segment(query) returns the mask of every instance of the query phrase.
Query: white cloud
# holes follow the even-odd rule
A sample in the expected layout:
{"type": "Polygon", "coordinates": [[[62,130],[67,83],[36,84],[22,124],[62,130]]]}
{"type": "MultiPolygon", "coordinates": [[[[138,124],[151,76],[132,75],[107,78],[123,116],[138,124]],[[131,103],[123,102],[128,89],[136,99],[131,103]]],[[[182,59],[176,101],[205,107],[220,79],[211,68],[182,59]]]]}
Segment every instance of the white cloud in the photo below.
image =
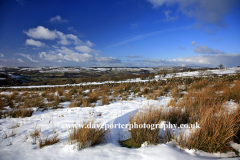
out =
{"type": "Polygon", "coordinates": [[[49,61],[57,61],[55,62],[65,61],[82,62],[92,62],[94,61],[94,57],[91,55],[87,53],[79,54],[81,53],[71,53],[67,54],[59,53],[58,54],[50,53],[40,52],[42,53],[39,53],[40,58],[42,58],[49,61]]]}
{"type": "Polygon", "coordinates": [[[49,30],[49,29],[42,26],[38,26],[37,28],[32,28],[27,31],[24,31],[28,36],[34,39],[44,39],[51,40],[58,39],[60,40],[56,42],[59,44],[64,45],[74,44],[77,45],[81,45],[85,44],[91,46],[95,45],[89,41],[88,41],[85,43],[81,40],[75,35],[71,34],[65,34],[61,32],[56,30],[52,31],[49,30]]]}
{"type": "Polygon", "coordinates": [[[25,33],[30,37],[36,39],[45,39],[52,40],[58,38],[58,35],[54,32],[56,31],[51,31],[47,28],[44,28],[43,26],[39,26],[36,28],[32,28],[27,31],[24,31],[24,33],[25,33]]]}
{"type": "Polygon", "coordinates": [[[194,41],[192,41],[191,44],[195,46],[199,45],[194,41]]]}
{"type": "Polygon", "coordinates": [[[177,17],[179,16],[170,16],[170,13],[173,11],[168,10],[166,11],[164,11],[164,13],[166,17],[165,21],[169,22],[170,21],[174,21],[179,18],[177,17]]]}
{"type": "Polygon", "coordinates": [[[224,22],[225,15],[231,10],[238,1],[239,0],[146,0],[149,2],[153,5],[153,8],[157,8],[162,6],[173,7],[178,6],[177,11],[179,11],[183,14],[188,16],[189,17],[194,17],[196,21],[194,25],[195,28],[200,29],[198,28],[202,28],[208,33],[212,33],[219,29],[220,28],[222,28],[226,26],[226,22],[224,22]],[[214,25],[214,28],[211,29],[207,27],[204,27],[207,25],[214,25]]]}
{"type": "Polygon", "coordinates": [[[95,44],[91,42],[88,40],[87,39],[86,44],[87,46],[91,47],[95,46],[95,44]]]}
{"type": "Polygon", "coordinates": [[[17,54],[20,55],[28,59],[32,62],[38,62],[40,61],[34,60],[29,54],[25,54],[19,53],[17,54]]]}
{"type": "Polygon", "coordinates": [[[78,37],[72,34],[65,34],[59,31],[56,31],[55,29],[55,31],[58,36],[60,41],[57,41],[57,43],[64,45],[74,44],[77,45],[83,44],[83,41],[79,39],[78,38],[78,37]]]}
{"type": "Polygon", "coordinates": [[[1,53],[0,52],[0,57],[4,58],[3,57],[5,56],[1,53]]]}
{"type": "Polygon", "coordinates": [[[52,45],[53,48],[60,48],[58,46],[52,45]]]}
{"type": "Polygon", "coordinates": [[[18,58],[17,60],[22,63],[24,62],[22,59],[18,58]]]}
{"type": "Polygon", "coordinates": [[[67,23],[68,21],[69,20],[65,20],[60,17],[62,16],[57,15],[57,16],[50,19],[49,22],[54,23],[56,22],[61,23],[67,23]]]}
{"type": "Polygon", "coordinates": [[[87,53],[99,53],[102,51],[96,51],[95,49],[91,49],[90,47],[83,45],[85,46],[79,46],[75,47],[76,50],[80,52],[87,53]]]}
{"type": "Polygon", "coordinates": [[[68,27],[68,31],[69,30],[73,32],[78,33],[77,30],[74,29],[74,27],[68,27]]]}
{"type": "Polygon", "coordinates": [[[225,54],[226,52],[218,50],[218,49],[215,50],[208,47],[204,45],[200,45],[202,46],[197,46],[194,50],[195,53],[210,54],[225,54]]]}
{"type": "Polygon", "coordinates": [[[204,45],[198,46],[198,44],[194,41],[193,40],[191,44],[194,46],[195,46],[194,51],[195,53],[210,54],[225,54],[228,52],[221,51],[217,49],[215,50],[208,47],[204,45]]]}
{"type": "Polygon", "coordinates": [[[111,57],[96,57],[96,59],[98,62],[105,63],[120,63],[122,62],[118,59],[111,57]]]}
{"type": "MultiPolygon", "coordinates": [[[[39,55],[39,57],[45,60],[57,62],[64,61],[81,62],[94,62],[111,63],[120,63],[120,60],[112,57],[102,57],[98,55],[97,57],[92,55],[88,53],[78,53],[73,50],[66,47],[62,47],[55,50],[56,51],[51,51],[51,49],[48,53],[44,52],[40,52],[39,55]]],[[[87,51],[91,51],[88,49],[84,50],[87,51]]]]}
{"type": "Polygon", "coordinates": [[[31,45],[39,47],[44,47],[47,46],[43,43],[39,41],[36,41],[32,39],[27,39],[26,42],[27,45],[31,45]]]}
{"type": "Polygon", "coordinates": [[[187,28],[188,27],[180,27],[182,28],[177,28],[162,30],[154,32],[149,33],[136,36],[129,38],[128,38],[113,45],[111,45],[105,48],[110,48],[122,45],[127,44],[131,42],[136,41],[147,38],[148,37],[154,36],[162,33],[172,32],[175,31],[187,28]]]}
{"type": "Polygon", "coordinates": [[[66,47],[61,47],[61,49],[56,49],[56,53],[57,52],[65,54],[73,54],[76,52],[66,47]]]}
{"type": "Polygon", "coordinates": [[[158,66],[195,66],[216,67],[220,64],[222,64],[227,67],[232,67],[237,66],[239,65],[240,57],[240,53],[236,53],[232,54],[218,54],[204,55],[185,57],[171,60],[159,59],[144,59],[140,61],[139,60],[135,62],[139,62],[148,63],[149,65],[158,66]]]}
{"type": "Polygon", "coordinates": [[[39,54],[40,58],[42,58],[46,60],[53,61],[58,59],[58,56],[53,54],[49,54],[51,53],[47,54],[46,52],[42,52],[40,53],[39,54]]]}

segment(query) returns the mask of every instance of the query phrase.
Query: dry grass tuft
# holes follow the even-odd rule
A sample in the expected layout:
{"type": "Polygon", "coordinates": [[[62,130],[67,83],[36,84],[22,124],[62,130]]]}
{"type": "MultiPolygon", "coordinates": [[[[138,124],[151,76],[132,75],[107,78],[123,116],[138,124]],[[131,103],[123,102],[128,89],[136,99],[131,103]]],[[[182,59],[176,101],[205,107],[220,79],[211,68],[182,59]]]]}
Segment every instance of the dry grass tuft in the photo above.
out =
{"type": "Polygon", "coordinates": [[[77,142],[78,146],[78,149],[82,149],[88,147],[97,145],[101,143],[101,142],[105,142],[107,139],[107,132],[108,134],[109,130],[103,130],[105,129],[100,127],[96,128],[88,128],[87,125],[95,123],[92,121],[88,121],[90,122],[83,122],[83,126],[73,127],[71,132],[70,133],[69,142],[72,144],[76,142],[77,142]]]}
{"type": "Polygon", "coordinates": [[[30,135],[33,139],[33,144],[36,144],[37,138],[39,138],[41,133],[41,128],[39,127],[35,126],[34,130],[30,131],[30,135]]]}
{"type": "Polygon", "coordinates": [[[71,108],[76,107],[80,107],[81,104],[83,104],[79,101],[75,101],[75,100],[71,102],[70,107],[71,108]]]}
{"type": "Polygon", "coordinates": [[[233,140],[239,130],[240,118],[240,112],[230,114],[226,112],[220,112],[219,114],[215,114],[214,109],[210,108],[201,119],[200,124],[200,129],[190,135],[190,136],[187,140],[185,139],[184,147],[186,147],[190,149],[194,148],[208,152],[226,152],[228,147],[228,143],[233,140]]]}
{"type": "MultiPolygon", "coordinates": [[[[146,141],[151,144],[155,144],[160,142],[160,138],[159,136],[160,130],[158,129],[151,130],[151,128],[131,128],[131,130],[129,131],[131,135],[131,142],[134,146],[138,146],[139,147],[146,141]]],[[[147,125],[155,124],[159,124],[162,119],[162,109],[149,107],[141,112],[139,111],[134,114],[135,115],[130,116],[130,120],[129,121],[130,124],[136,124],[141,125],[145,123],[147,125]]]]}
{"type": "Polygon", "coordinates": [[[82,101],[83,107],[90,107],[91,103],[89,99],[90,98],[83,98],[82,101]]]}
{"type": "Polygon", "coordinates": [[[101,101],[102,101],[102,105],[108,105],[110,101],[110,98],[106,96],[102,96],[101,101]]]}
{"type": "Polygon", "coordinates": [[[39,141],[39,148],[43,148],[45,146],[52,145],[59,142],[60,141],[60,137],[59,139],[58,134],[54,134],[54,135],[50,137],[46,137],[45,139],[41,139],[41,138],[37,141],[39,141]]]}
{"type": "Polygon", "coordinates": [[[14,118],[23,117],[21,118],[27,117],[31,117],[33,112],[35,112],[33,110],[24,108],[25,109],[20,109],[12,110],[8,112],[7,111],[7,115],[13,118],[14,118]]]}
{"type": "Polygon", "coordinates": [[[68,93],[64,93],[65,99],[67,101],[71,101],[72,99],[72,95],[70,91],[68,93]]]}
{"type": "Polygon", "coordinates": [[[178,124],[176,125],[180,126],[180,124],[184,124],[189,123],[190,119],[189,118],[189,112],[183,110],[179,108],[170,108],[169,110],[164,112],[164,114],[163,118],[165,121],[169,121],[172,124],[178,124]]]}

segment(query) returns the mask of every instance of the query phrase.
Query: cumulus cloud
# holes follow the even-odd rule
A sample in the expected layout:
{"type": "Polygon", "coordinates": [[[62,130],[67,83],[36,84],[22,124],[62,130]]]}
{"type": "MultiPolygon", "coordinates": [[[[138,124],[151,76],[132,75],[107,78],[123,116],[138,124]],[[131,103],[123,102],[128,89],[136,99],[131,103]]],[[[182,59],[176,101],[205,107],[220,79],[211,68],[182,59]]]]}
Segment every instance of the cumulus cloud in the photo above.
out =
{"type": "Polygon", "coordinates": [[[43,39],[52,40],[58,38],[58,35],[54,32],[56,31],[51,31],[47,28],[42,27],[44,26],[39,26],[36,28],[32,28],[27,31],[24,31],[25,35],[26,33],[27,35],[28,36],[35,39],[43,39]]]}
{"type": "Polygon", "coordinates": [[[61,32],[56,30],[50,31],[49,29],[42,26],[38,26],[37,28],[32,28],[27,31],[24,31],[24,33],[28,36],[33,39],[42,39],[51,40],[58,39],[57,43],[63,45],[68,45],[72,44],[77,45],[86,45],[91,47],[95,45],[92,42],[88,41],[84,42],[77,37],[76,35],[70,34],[65,34],[61,32]]]}
{"type": "Polygon", "coordinates": [[[3,58],[5,56],[1,53],[0,52],[0,57],[3,58]]]}
{"type": "Polygon", "coordinates": [[[63,45],[75,44],[76,45],[83,44],[83,41],[79,39],[78,38],[78,37],[72,34],[65,34],[59,31],[56,31],[55,29],[55,31],[59,38],[59,41],[56,42],[63,45]]]}
{"type": "Polygon", "coordinates": [[[19,53],[17,54],[20,55],[28,59],[32,62],[38,62],[40,61],[34,60],[29,54],[25,54],[19,53]]]}
{"type": "Polygon", "coordinates": [[[36,41],[32,39],[27,39],[26,42],[27,45],[32,45],[38,47],[44,47],[47,46],[43,43],[39,41],[36,41]]]}
{"type": "Polygon", "coordinates": [[[17,60],[22,63],[24,62],[22,59],[18,58],[17,60]]]}
{"type": "Polygon", "coordinates": [[[225,54],[228,52],[221,51],[217,49],[215,49],[215,50],[208,47],[204,45],[198,46],[196,42],[194,41],[193,40],[191,44],[194,46],[195,46],[194,51],[195,53],[210,54],[225,54]]]}
{"type": "Polygon", "coordinates": [[[58,15],[54,17],[52,17],[49,21],[49,22],[54,23],[67,23],[68,21],[69,20],[65,20],[61,18],[62,17],[58,15]]]}
{"type": "Polygon", "coordinates": [[[117,59],[112,57],[104,57],[98,56],[96,57],[88,53],[80,53],[76,52],[73,50],[66,47],[62,47],[58,49],[57,49],[54,51],[49,51],[48,53],[44,52],[40,52],[39,55],[39,57],[45,60],[57,62],[62,61],[82,62],[94,62],[111,63],[120,63],[120,60],[117,59]]]}
{"type": "Polygon", "coordinates": [[[211,33],[212,33],[218,29],[221,28],[225,27],[227,25],[224,21],[224,19],[225,15],[229,12],[231,8],[233,8],[236,3],[238,3],[238,0],[146,0],[149,2],[153,5],[153,8],[157,8],[165,5],[165,6],[169,7],[174,6],[177,4],[178,8],[177,11],[179,11],[186,16],[195,18],[196,22],[195,21],[194,27],[198,29],[203,27],[207,25],[212,25],[215,27],[211,28],[207,27],[204,28],[206,32],[211,33]]]}
{"type": "Polygon", "coordinates": [[[82,46],[76,46],[75,49],[80,52],[91,53],[99,53],[102,51],[98,51],[94,49],[92,49],[89,47],[84,45],[82,46]]]}

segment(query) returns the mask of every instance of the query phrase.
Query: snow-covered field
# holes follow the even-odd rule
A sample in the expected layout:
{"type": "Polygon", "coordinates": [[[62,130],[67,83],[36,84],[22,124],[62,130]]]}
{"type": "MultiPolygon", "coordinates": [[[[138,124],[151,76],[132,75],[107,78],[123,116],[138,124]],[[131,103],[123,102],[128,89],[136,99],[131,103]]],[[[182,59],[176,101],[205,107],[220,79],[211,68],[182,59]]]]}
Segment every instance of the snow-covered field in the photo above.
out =
{"type": "MultiPolygon", "coordinates": [[[[35,111],[33,116],[24,118],[12,118],[0,119],[0,144],[1,148],[0,153],[0,159],[164,159],[162,160],[171,159],[169,160],[178,159],[217,159],[221,157],[230,157],[232,153],[226,154],[222,154],[216,153],[212,154],[199,151],[180,149],[174,146],[172,142],[166,144],[162,144],[128,149],[130,148],[121,147],[117,140],[126,140],[129,136],[126,128],[112,128],[110,133],[111,135],[107,142],[93,147],[78,150],[75,144],[69,144],[68,140],[70,128],[75,124],[79,124],[85,120],[94,120],[103,124],[109,125],[112,124],[128,124],[129,116],[138,110],[149,106],[158,107],[166,107],[171,98],[169,97],[161,97],[156,100],[147,100],[141,97],[137,97],[130,101],[120,101],[112,102],[111,104],[102,106],[101,102],[99,100],[95,108],[89,107],[82,108],[82,107],[69,108],[70,102],[63,102],[62,104],[65,108],[54,110],[50,110],[42,112],[40,111],[35,111]],[[57,132],[61,140],[60,142],[50,146],[46,146],[40,149],[37,144],[33,144],[33,140],[28,134],[36,127],[41,128],[41,137],[46,137],[53,134],[53,132],[57,132]],[[8,138],[4,138],[5,134],[11,134],[12,132],[16,132],[16,136],[8,138]],[[10,128],[15,124],[19,124],[20,126],[14,129],[10,128]],[[98,116],[100,112],[102,116],[98,116]]],[[[234,160],[239,158],[230,158],[234,160]]],[[[224,160],[228,158],[220,158],[224,160]]]]}
{"type": "MultiPolygon", "coordinates": [[[[231,75],[236,73],[236,69],[238,71],[240,71],[240,68],[236,67],[232,67],[232,68],[219,69],[213,70],[207,70],[203,73],[201,75],[200,71],[178,72],[180,73],[172,74],[168,74],[164,77],[157,75],[152,79],[149,81],[158,80],[166,80],[166,78],[180,77],[184,77],[205,76],[209,76],[209,73],[214,74],[221,75],[226,74],[231,75]]],[[[58,87],[65,86],[73,86],[90,85],[94,85],[112,83],[123,83],[140,82],[146,82],[150,80],[142,80],[139,78],[135,78],[137,79],[130,79],[122,81],[114,81],[96,82],[88,82],[76,84],[55,85],[49,85],[31,86],[13,86],[8,88],[31,88],[48,87],[55,87],[60,86],[58,87]]],[[[5,87],[0,87],[0,88],[4,88],[5,87]]]]}
{"type": "MultiPolygon", "coordinates": [[[[192,150],[180,148],[172,141],[165,144],[151,145],[149,146],[143,145],[139,148],[129,148],[123,147],[119,144],[119,140],[125,140],[129,138],[129,133],[127,128],[110,128],[110,134],[107,142],[96,146],[78,150],[77,145],[75,144],[70,144],[68,140],[71,129],[75,125],[80,124],[85,121],[92,120],[106,126],[121,124],[128,124],[130,115],[141,109],[147,108],[148,106],[166,108],[172,97],[163,96],[158,98],[158,100],[148,100],[143,97],[135,97],[132,95],[125,101],[119,100],[112,102],[108,105],[102,105],[101,101],[98,100],[95,107],[81,107],[69,108],[70,102],[62,102],[60,105],[64,107],[53,110],[42,111],[37,111],[37,108],[33,108],[34,112],[31,117],[21,118],[10,118],[0,119],[0,159],[81,159],[159,159],[168,160],[180,159],[184,160],[189,159],[193,160],[198,159],[240,159],[238,158],[227,158],[232,156],[236,153],[230,152],[225,154],[215,153],[208,153],[197,150],[192,150]],[[41,128],[41,138],[45,138],[54,134],[58,134],[60,139],[58,143],[40,148],[38,147],[38,143],[33,145],[33,138],[29,135],[36,128],[41,128]],[[14,134],[16,136],[10,136],[14,134]]],[[[212,73],[217,74],[234,74],[238,68],[229,68],[231,69],[215,70],[211,70],[212,73]]],[[[198,71],[194,72],[177,73],[174,77],[193,76],[199,75],[198,71]]],[[[229,101],[223,106],[232,109],[236,106],[236,102],[229,101]]],[[[176,133],[182,132],[186,134],[190,133],[190,129],[177,129],[176,133]]],[[[136,79],[125,81],[126,82],[147,81],[145,80],[136,79]]],[[[78,85],[103,84],[95,82],[93,83],[76,84],[78,85]]],[[[163,79],[162,77],[156,76],[155,79],[163,79]]],[[[7,92],[3,92],[0,94],[10,94],[7,92]]],[[[43,87],[53,87],[55,86],[46,86],[40,86],[43,87]]],[[[170,77],[173,75],[168,75],[164,78],[170,77]]],[[[40,87],[38,86],[26,86],[29,87],[40,87]]],[[[111,82],[103,82],[107,84],[111,82]]]]}

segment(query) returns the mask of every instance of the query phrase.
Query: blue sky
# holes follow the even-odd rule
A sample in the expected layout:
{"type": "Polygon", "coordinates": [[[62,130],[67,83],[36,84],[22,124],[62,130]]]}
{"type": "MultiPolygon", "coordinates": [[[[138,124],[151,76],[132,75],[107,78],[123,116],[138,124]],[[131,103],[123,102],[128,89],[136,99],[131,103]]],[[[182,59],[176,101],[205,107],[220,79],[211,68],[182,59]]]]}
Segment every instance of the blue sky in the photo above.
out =
{"type": "Polygon", "coordinates": [[[91,67],[146,67],[169,66],[193,66],[216,67],[222,64],[226,67],[240,66],[240,0],[130,0],[73,0],[69,1],[57,0],[1,0],[0,5],[0,66],[30,66],[34,67],[43,66],[68,66],[91,67]]]}

